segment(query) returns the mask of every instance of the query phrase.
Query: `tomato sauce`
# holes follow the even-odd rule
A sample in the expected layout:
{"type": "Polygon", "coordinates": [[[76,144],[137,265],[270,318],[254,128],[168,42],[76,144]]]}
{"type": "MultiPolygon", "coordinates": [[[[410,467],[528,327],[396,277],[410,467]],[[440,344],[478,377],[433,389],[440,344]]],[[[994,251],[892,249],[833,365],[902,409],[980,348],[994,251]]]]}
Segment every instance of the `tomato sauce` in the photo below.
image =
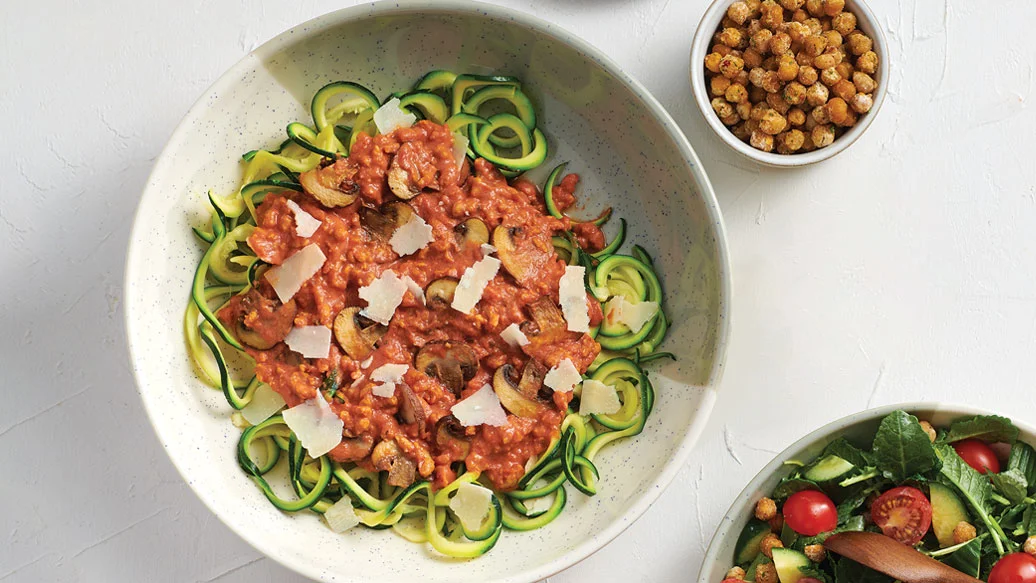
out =
{"type": "MultiPolygon", "coordinates": [[[[524,245],[537,254],[533,274],[520,283],[503,268],[490,282],[470,315],[425,305],[408,290],[368,363],[351,359],[334,340],[328,358],[304,359],[279,342],[268,349],[246,348],[256,361],[256,374],[292,406],[314,397],[328,376],[334,374],[340,386],[330,406],[344,420],[344,443],[330,455],[346,459],[370,444],[393,439],[420,474],[440,487],[455,479],[455,462],[463,461],[468,470],[482,472],[497,489],[514,489],[529,459],[541,455],[558,432],[572,394],[556,392],[536,419],[508,415],[508,424],[500,428],[486,425],[462,428],[470,448],[455,440],[439,443],[436,438],[436,425],[455,404],[491,382],[496,369],[508,363],[519,370],[533,357],[548,369],[567,357],[584,372],[601,349],[589,335],[564,331],[549,343],[535,342],[521,349],[510,346],[499,335],[506,326],[531,321],[527,305],[546,295],[557,305],[559,281],[566,268],[552,248],[550,237],[573,226],[569,220],[550,217],[534,184],[520,181],[513,187],[492,164],[482,159],[458,167],[453,151],[453,136],[446,127],[423,121],[413,127],[374,137],[360,135],[347,162],[356,165],[359,201],[343,208],[327,208],[305,193],[290,194],[291,199],[324,224],[308,239],[295,234],[294,216],[283,195],[268,195],[257,210],[257,227],[248,242],[261,260],[276,266],[308,244],[318,244],[327,259],[320,271],[295,294],[294,326],[319,325],[331,327],[338,313],[346,307],[365,307],[357,292],[387,270],[412,278],[422,289],[441,277],[459,278],[484,252],[458,234],[454,227],[473,216],[483,221],[491,233],[496,226],[520,227],[524,245]],[[410,185],[421,192],[406,202],[430,225],[435,240],[415,254],[399,257],[386,240],[364,226],[360,209],[398,200],[387,178],[394,163],[405,170],[410,185]],[[414,368],[414,356],[427,342],[448,341],[467,343],[478,357],[478,369],[457,395],[436,378],[414,368]],[[424,423],[400,421],[400,390],[391,399],[374,396],[368,374],[387,362],[411,365],[403,380],[423,403],[424,423]]],[[[262,336],[264,325],[244,296],[235,297],[218,315],[229,324],[245,319],[262,336]]],[[[275,300],[271,286],[261,276],[250,293],[275,300]]],[[[600,309],[596,301],[588,301],[594,321],[600,321],[600,309]]],[[[374,467],[369,455],[354,461],[367,468],[374,467]]]]}

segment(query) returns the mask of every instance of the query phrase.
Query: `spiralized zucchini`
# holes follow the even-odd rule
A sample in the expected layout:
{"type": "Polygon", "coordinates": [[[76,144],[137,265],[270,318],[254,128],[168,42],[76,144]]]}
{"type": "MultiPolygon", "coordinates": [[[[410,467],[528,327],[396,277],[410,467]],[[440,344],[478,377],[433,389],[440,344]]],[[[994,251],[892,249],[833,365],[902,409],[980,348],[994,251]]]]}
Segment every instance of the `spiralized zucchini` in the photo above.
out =
{"type": "MultiPolygon", "coordinates": [[[[669,326],[662,309],[639,333],[625,332],[597,337],[605,348],[586,376],[617,387],[623,407],[615,414],[582,416],[577,413],[579,388],[556,437],[512,492],[494,492],[491,509],[480,528],[466,530],[448,504],[461,483],[480,481],[477,473],[463,471],[455,481],[436,492],[426,480],[404,488],[388,486],[383,475],[336,462],[327,456],[311,459],[279,413],[255,425],[245,425],[237,446],[237,462],[274,506],[286,512],[309,511],[320,515],[343,499],[353,506],[362,526],[372,529],[389,529],[410,541],[425,543],[444,555],[466,558],[481,556],[495,545],[503,529],[522,531],[544,527],[558,517],[568,501],[567,485],[583,495],[595,496],[599,479],[598,454],[607,444],[642,432],[654,402],[654,390],[641,364],[671,354],[655,352],[669,326]],[[294,496],[282,496],[267,481],[279,466],[286,470],[285,479],[294,496]]],[[[254,373],[254,363],[230,330],[214,315],[235,295],[250,291],[263,264],[246,243],[256,224],[256,208],[268,194],[301,192],[298,175],[314,168],[325,158],[346,157],[360,132],[377,133],[371,118],[380,103],[370,90],[352,82],[335,82],[317,91],[311,105],[313,125],[293,121],[286,127],[287,139],[275,149],[251,151],[242,156],[244,167],[242,186],[230,196],[208,195],[213,210],[208,226],[193,229],[206,248],[195,274],[184,321],[187,349],[204,382],[222,391],[234,410],[246,408],[262,384],[254,373]]],[[[539,166],[547,157],[547,140],[539,128],[532,104],[516,78],[457,75],[448,71],[431,71],[410,91],[393,95],[418,118],[445,124],[469,138],[469,157],[485,157],[510,177],[539,166]]],[[[603,304],[616,294],[632,302],[662,301],[662,292],[649,255],[636,245],[631,256],[616,254],[626,239],[626,224],[623,220],[618,236],[597,253],[582,251],[573,232],[553,237],[558,256],[570,264],[586,266],[587,290],[603,304]]],[[[553,186],[565,168],[562,163],[551,174],[543,189],[546,207],[552,215],[562,218],[553,201],[553,186]]],[[[592,222],[602,226],[612,215],[610,207],[592,222]]]]}

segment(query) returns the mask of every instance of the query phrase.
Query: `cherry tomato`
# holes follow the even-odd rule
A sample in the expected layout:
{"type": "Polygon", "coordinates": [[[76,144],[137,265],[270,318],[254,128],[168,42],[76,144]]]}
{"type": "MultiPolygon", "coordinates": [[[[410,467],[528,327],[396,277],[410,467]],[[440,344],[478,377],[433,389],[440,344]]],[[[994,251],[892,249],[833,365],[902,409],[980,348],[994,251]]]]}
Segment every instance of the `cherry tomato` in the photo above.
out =
{"type": "Polygon", "coordinates": [[[920,490],[910,487],[899,487],[887,491],[877,498],[870,509],[872,519],[885,535],[909,546],[917,544],[931,527],[932,509],[930,502],[920,490]]]}
{"type": "Polygon", "coordinates": [[[1036,583],[1036,558],[1025,553],[1015,553],[1006,555],[999,560],[993,568],[988,580],[991,583],[1036,583]]]}
{"type": "Polygon", "coordinates": [[[981,441],[976,439],[967,439],[951,444],[959,456],[970,466],[980,473],[1000,473],[1000,463],[995,453],[988,445],[981,441]]]}
{"type": "Polygon", "coordinates": [[[837,509],[832,500],[822,492],[809,490],[805,490],[796,493],[789,497],[783,506],[783,514],[785,523],[798,534],[812,536],[835,529],[837,525],[837,509]]]}

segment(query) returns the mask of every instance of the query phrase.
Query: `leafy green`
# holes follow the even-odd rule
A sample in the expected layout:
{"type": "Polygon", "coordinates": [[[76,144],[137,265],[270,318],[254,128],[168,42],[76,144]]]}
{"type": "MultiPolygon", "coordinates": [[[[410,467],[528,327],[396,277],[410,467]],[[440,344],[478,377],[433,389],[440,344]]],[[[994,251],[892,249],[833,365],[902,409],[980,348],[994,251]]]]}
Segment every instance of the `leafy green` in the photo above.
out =
{"type": "Polygon", "coordinates": [[[938,468],[939,459],[927,434],[921,426],[917,418],[903,411],[895,411],[884,418],[881,423],[874,439],[872,456],[876,466],[889,479],[898,482],[908,478],[938,468]]]}
{"type": "Polygon", "coordinates": [[[816,544],[821,544],[829,537],[834,534],[851,531],[860,532],[865,529],[865,523],[864,516],[857,515],[850,518],[841,526],[832,531],[821,533],[813,537],[800,537],[796,543],[796,549],[801,550],[806,546],[816,544]]]}
{"type": "Polygon", "coordinates": [[[850,495],[845,498],[837,505],[838,521],[839,524],[845,524],[862,506],[868,497],[872,494],[880,491],[889,485],[888,480],[882,478],[855,491],[850,495]]]}
{"type": "Polygon", "coordinates": [[[972,468],[965,462],[961,458],[951,446],[941,443],[936,450],[942,462],[940,472],[942,480],[956,488],[970,505],[975,515],[979,517],[991,533],[994,544],[1000,553],[1004,553],[1004,542],[1007,538],[996,522],[989,514],[988,504],[993,491],[989,479],[972,468]]]}
{"type": "Polygon", "coordinates": [[[802,478],[794,477],[789,477],[781,481],[776,487],[771,497],[778,502],[789,497],[794,493],[805,490],[820,490],[819,486],[814,482],[802,478]]]}
{"type": "Polygon", "coordinates": [[[1025,510],[1021,521],[1019,525],[1020,528],[1026,537],[1036,536],[1036,505],[1030,504],[1025,510]]]}
{"type": "Polygon", "coordinates": [[[973,577],[979,577],[981,569],[982,538],[976,538],[960,546],[957,550],[940,560],[946,564],[973,577]]]}
{"type": "Polygon", "coordinates": [[[1020,441],[1016,441],[1011,448],[1007,466],[1008,470],[1018,470],[1026,477],[1029,494],[1036,493],[1036,451],[1032,446],[1020,441]]]}
{"type": "Polygon", "coordinates": [[[1015,469],[1009,469],[997,474],[991,475],[991,479],[995,488],[1006,498],[1013,504],[1019,504],[1026,498],[1028,483],[1026,477],[1021,470],[1015,469]]]}
{"type": "Polygon", "coordinates": [[[324,394],[326,400],[330,402],[337,392],[339,388],[339,385],[337,371],[330,371],[322,382],[320,391],[324,394]]]}
{"type": "Polygon", "coordinates": [[[1019,431],[1007,418],[994,415],[977,415],[972,417],[959,419],[952,422],[945,438],[949,443],[973,438],[992,443],[996,442],[1015,443],[1018,437],[1019,431]]]}
{"type": "Polygon", "coordinates": [[[868,454],[857,447],[844,438],[839,437],[827,445],[821,457],[828,455],[835,455],[849,462],[858,468],[863,468],[873,465],[868,456],[868,454]]]}
{"type": "Polygon", "coordinates": [[[824,583],[832,583],[831,576],[826,572],[820,569],[818,565],[812,565],[805,567],[799,567],[799,571],[801,572],[803,577],[816,579],[824,583]]]}
{"type": "Polygon", "coordinates": [[[834,574],[834,583],[890,583],[894,580],[888,576],[873,570],[849,559],[843,558],[835,563],[834,574]]]}

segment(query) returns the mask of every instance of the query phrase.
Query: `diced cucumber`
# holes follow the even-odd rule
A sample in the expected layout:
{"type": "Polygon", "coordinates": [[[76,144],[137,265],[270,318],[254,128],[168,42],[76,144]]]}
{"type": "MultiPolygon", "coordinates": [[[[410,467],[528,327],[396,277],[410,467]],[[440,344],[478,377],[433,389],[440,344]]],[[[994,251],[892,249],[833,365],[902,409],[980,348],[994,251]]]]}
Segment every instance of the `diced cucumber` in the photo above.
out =
{"type": "Polygon", "coordinates": [[[734,563],[739,565],[751,562],[759,555],[761,542],[764,537],[771,532],[770,526],[766,523],[756,519],[752,519],[744,527],[735,545],[734,563]]]}
{"type": "Polygon", "coordinates": [[[796,583],[805,576],[801,570],[802,567],[809,567],[811,564],[810,560],[801,552],[792,549],[778,548],[774,548],[772,552],[774,565],[777,572],[780,583],[796,583]]]}
{"type": "Polygon", "coordinates": [[[818,461],[805,471],[804,476],[807,479],[819,483],[831,481],[841,478],[851,472],[855,467],[853,464],[840,457],[833,455],[828,455],[818,461]]]}
{"type": "Polygon", "coordinates": [[[954,545],[953,532],[957,524],[962,521],[970,521],[966,508],[951,488],[937,482],[931,482],[929,486],[932,509],[932,527],[942,549],[954,545]]]}

